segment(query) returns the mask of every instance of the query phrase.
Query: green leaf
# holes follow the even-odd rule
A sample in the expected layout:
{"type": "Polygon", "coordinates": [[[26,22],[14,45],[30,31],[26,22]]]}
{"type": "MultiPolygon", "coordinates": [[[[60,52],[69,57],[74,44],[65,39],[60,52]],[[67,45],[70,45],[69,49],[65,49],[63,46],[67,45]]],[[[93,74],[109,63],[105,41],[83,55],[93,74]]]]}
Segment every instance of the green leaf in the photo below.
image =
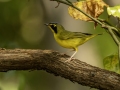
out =
{"type": "Polygon", "coordinates": [[[107,56],[107,57],[103,59],[103,64],[105,69],[112,71],[113,71],[120,74],[119,70],[120,72],[119,67],[119,65],[118,54],[112,54],[114,55],[107,56]]]}
{"type": "Polygon", "coordinates": [[[107,11],[108,15],[111,15],[115,17],[119,17],[120,19],[120,6],[115,6],[113,7],[107,7],[107,11]]]}

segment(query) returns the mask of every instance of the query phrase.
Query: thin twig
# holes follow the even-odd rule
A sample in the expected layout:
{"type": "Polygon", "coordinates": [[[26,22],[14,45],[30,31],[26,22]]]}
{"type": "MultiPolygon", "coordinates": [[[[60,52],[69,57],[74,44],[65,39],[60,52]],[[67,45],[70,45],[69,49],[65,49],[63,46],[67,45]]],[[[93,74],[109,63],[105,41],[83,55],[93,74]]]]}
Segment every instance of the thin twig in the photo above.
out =
{"type": "MultiPolygon", "coordinates": [[[[114,33],[111,27],[110,26],[106,26],[109,27],[107,28],[109,33],[113,39],[117,46],[119,46],[119,41],[115,34],[114,33]]],[[[103,25],[102,27],[106,29],[106,28],[107,27],[103,25]]]]}
{"type": "Polygon", "coordinates": [[[120,43],[118,47],[118,52],[119,64],[119,74],[120,72],[120,43]]]}

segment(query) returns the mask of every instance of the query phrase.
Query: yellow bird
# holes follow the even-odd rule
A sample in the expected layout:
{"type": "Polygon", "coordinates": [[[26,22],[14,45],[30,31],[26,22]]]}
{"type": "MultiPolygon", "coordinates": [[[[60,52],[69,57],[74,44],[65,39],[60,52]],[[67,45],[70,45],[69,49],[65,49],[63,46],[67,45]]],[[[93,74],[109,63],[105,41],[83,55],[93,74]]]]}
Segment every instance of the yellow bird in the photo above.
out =
{"type": "Polygon", "coordinates": [[[100,34],[93,34],[78,32],[72,32],[65,30],[65,28],[61,25],[57,23],[46,23],[45,25],[49,27],[49,28],[53,33],[55,39],[58,44],[65,48],[72,49],[75,51],[71,57],[67,60],[67,62],[71,61],[71,60],[77,52],[78,50],[78,46],[83,44],[92,38],[98,35],[102,35],[100,34]]]}

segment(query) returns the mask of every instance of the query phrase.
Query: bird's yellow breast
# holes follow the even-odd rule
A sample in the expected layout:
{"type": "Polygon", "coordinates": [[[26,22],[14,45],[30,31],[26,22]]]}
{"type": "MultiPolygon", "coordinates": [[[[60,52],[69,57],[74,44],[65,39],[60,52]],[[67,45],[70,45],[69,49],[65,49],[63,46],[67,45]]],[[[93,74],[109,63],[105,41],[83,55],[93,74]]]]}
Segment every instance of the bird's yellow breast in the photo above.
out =
{"type": "Polygon", "coordinates": [[[80,45],[84,43],[84,41],[83,43],[81,38],[79,38],[67,39],[63,40],[59,39],[56,35],[54,35],[55,39],[59,45],[60,45],[65,48],[74,49],[75,49],[80,45]]]}

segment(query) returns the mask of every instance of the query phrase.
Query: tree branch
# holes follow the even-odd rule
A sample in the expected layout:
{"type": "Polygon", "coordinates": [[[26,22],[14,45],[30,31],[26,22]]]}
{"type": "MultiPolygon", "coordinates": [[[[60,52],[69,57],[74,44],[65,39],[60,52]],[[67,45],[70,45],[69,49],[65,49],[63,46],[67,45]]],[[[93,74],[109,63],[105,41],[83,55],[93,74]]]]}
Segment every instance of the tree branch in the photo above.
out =
{"type": "Polygon", "coordinates": [[[93,88],[97,88],[101,90],[119,90],[120,88],[120,75],[116,73],[102,69],[89,65],[86,63],[79,60],[75,59],[69,62],[64,62],[70,57],[64,54],[59,54],[61,53],[57,52],[50,50],[36,50],[26,49],[28,50],[22,49],[16,49],[12,50],[10,49],[6,50],[2,49],[0,51],[0,72],[12,70],[44,70],[57,76],[60,76],[70,80],[70,81],[79,83],[79,84],[92,87],[93,88]]]}

